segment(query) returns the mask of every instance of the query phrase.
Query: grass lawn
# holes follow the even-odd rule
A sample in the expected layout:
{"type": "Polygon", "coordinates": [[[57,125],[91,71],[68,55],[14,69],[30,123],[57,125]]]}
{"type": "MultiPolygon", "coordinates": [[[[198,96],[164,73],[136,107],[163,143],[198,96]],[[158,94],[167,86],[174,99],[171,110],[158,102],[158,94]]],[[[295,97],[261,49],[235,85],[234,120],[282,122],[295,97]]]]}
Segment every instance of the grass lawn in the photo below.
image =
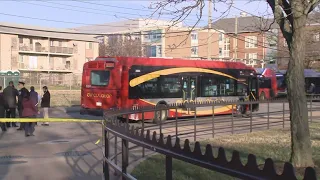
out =
{"type": "MultiPolygon", "coordinates": [[[[289,161],[290,155],[290,133],[289,129],[285,130],[274,130],[263,131],[245,134],[224,136],[219,137],[201,142],[204,148],[207,143],[211,144],[215,147],[224,147],[227,153],[227,157],[230,161],[233,149],[238,150],[241,154],[243,164],[246,164],[247,155],[251,153],[256,155],[258,160],[258,164],[263,168],[264,159],[271,157],[276,164],[278,173],[282,173],[283,165],[284,161],[289,161]]],[[[197,180],[220,179],[227,180],[235,178],[202,168],[177,160],[173,160],[173,179],[178,180],[197,180]]],[[[161,180],[165,179],[165,157],[162,155],[154,155],[139,164],[132,172],[133,176],[140,180],[147,180],[151,179],[156,180],[161,180]]],[[[316,123],[310,125],[310,129],[312,141],[314,163],[319,168],[316,168],[317,173],[317,177],[320,177],[320,124],[316,123]]],[[[297,175],[299,179],[302,179],[304,173],[304,169],[297,169],[297,175]]],[[[214,148],[215,156],[217,156],[217,148],[214,148]]]]}

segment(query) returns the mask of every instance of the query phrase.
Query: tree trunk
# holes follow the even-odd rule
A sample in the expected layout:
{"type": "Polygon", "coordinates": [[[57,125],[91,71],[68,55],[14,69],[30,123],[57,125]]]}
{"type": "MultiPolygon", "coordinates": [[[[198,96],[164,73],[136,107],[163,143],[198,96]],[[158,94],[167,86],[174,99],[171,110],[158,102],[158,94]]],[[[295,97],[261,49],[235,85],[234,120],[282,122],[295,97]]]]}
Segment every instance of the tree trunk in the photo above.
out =
{"type": "Polygon", "coordinates": [[[294,166],[299,167],[303,167],[314,166],[312,158],[312,152],[310,136],[308,120],[308,116],[307,101],[305,89],[304,67],[305,51],[305,32],[306,16],[301,16],[295,20],[293,24],[293,29],[292,40],[287,44],[291,44],[290,49],[290,59],[288,67],[288,74],[287,78],[288,90],[288,96],[290,111],[291,137],[291,156],[290,160],[294,166]]]}

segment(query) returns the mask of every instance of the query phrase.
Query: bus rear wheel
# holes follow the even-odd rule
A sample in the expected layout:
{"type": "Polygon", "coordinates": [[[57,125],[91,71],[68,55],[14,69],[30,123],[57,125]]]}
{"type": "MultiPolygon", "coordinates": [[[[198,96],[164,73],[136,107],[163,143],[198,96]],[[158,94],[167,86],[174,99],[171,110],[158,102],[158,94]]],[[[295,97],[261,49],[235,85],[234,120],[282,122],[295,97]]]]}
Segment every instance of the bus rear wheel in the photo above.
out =
{"type": "MultiPolygon", "coordinates": [[[[155,111],[154,122],[156,124],[160,124],[160,122],[165,122],[167,119],[168,115],[168,111],[166,110],[158,110],[160,111],[155,111]]],[[[157,108],[166,108],[166,105],[164,104],[161,104],[157,105],[157,108]]]]}

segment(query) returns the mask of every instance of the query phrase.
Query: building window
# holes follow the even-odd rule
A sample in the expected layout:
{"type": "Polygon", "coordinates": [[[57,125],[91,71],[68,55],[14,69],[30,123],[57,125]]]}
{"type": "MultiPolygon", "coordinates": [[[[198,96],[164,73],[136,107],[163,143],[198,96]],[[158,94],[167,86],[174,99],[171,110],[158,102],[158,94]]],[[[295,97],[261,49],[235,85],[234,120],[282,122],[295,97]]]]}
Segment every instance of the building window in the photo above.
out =
{"type": "Polygon", "coordinates": [[[219,41],[222,41],[223,39],[223,34],[221,33],[219,33],[219,41]]]}
{"type": "Polygon", "coordinates": [[[149,38],[150,40],[150,34],[149,33],[151,32],[144,32],[147,34],[144,35],[144,39],[148,40],[149,38]]]}
{"type": "Polygon", "coordinates": [[[219,56],[223,56],[223,53],[222,48],[219,48],[219,56]]]}
{"type": "Polygon", "coordinates": [[[23,44],[23,38],[20,37],[19,39],[19,43],[22,44],[23,44]]]}
{"type": "Polygon", "coordinates": [[[230,38],[225,38],[224,43],[224,57],[229,57],[230,53],[230,38]]]}
{"type": "Polygon", "coordinates": [[[191,35],[191,40],[198,40],[198,33],[196,32],[192,32],[191,35]]]}
{"type": "Polygon", "coordinates": [[[320,40],[320,33],[316,33],[315,35],[314,33],[313,39],[314,37],[314,41],[319,42],[320,40]]]}
{"type": "Polygon", "coordinates": [[[245,55],[246,59],[252,60],[253,59],[257,59],[257,53],[246,53],[245,55]]]}
{"type": "Polygon", "coordinates": [[[30,44],[33,44],[33,39],[30,38],[29,40],[30,44]]]}
{"type": "Polygon", "coordinates": [[[162,46],[161,45],[157,45],[156,47],[157,53],[156,57],[162,57],[162,46]]]}
{"type": "Polygon", "coordinates": [[[19,63],[23,63],[23,58],[24,60],[23,56],[24,55],[19,55],[19,63]]]}
{"type": "Polygon", "coordinates": [[[196,56],[198,55],[198,47],[196,46],[192,46],[191,49],[191,55],[196,56]]]}
{"type": "Polygon", "coordinates": [[[50,46],[54,46],[54,41],[50,41],[50,46]]]}
{"type": "Polygon", "coordinates": [[[59,41],[59,47],[62,47],[62,41],[59,41]]]}
{"type": "Polygon", "coordinates": [[[92,49],[92,43],[90,42],[88,43],[86,43],[86,49],[92,49]]]}
{"type": "Polygon", "coordinates": [[[245,47],[248,48],[257,48],[257,36],[246,36],[245,39],[245,47]]]}

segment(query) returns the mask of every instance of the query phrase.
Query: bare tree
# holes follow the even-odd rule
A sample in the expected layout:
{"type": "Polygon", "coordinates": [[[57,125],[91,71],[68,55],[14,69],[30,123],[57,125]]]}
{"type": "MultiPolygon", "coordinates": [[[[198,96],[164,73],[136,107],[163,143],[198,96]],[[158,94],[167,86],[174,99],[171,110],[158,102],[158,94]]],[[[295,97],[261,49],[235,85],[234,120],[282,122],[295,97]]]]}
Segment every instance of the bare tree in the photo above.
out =
{"type": "Polygon", "coordinates": [[[106,44],[104,43],[99,43],[99,56],[105,56],[106,54],[106,44]]]}
{"type": "Polygon", "coordinates": [[[102,54],[108,56],[142,56],[143,54],[143,48],[141,43],[140,36],[133,36],[129,34],[125,35],[111,35],[106,39],[108,39],[106,43],[103,44],[105,45],[100,45],[100,55],[102,54]]]}
{"type": "MultiPolygon", "coordinates": [[[[314,166],[312,158],[312,153],[308,119],[307,101],[305,89],[305,84],[304,71],[306,51],[305,40],[306,34],[305,30],[308,16],[319,4],[320,0],[267,0],[268,5],[270,6],[274,15],[275,22],[279,24],[282,33],[288,45],[289,55],[288,71],[287,72],[288,95],[290,111],[291,137],[291,156],[290,160],[295,166],[300,167],[314,166]]],[[[176,15],[179,16],[184,17],[189,15],[190,8],[198,8],[202,10],[199,5],[204,3],[205,0],[196,0],[192,1],[178,0],[168,0],[163,7],[170,6],[179,7],[179,11],[176,11],[176,15]]],[[[226,2],[226,0],[218,0],[217,2],[226,2]]]]}

